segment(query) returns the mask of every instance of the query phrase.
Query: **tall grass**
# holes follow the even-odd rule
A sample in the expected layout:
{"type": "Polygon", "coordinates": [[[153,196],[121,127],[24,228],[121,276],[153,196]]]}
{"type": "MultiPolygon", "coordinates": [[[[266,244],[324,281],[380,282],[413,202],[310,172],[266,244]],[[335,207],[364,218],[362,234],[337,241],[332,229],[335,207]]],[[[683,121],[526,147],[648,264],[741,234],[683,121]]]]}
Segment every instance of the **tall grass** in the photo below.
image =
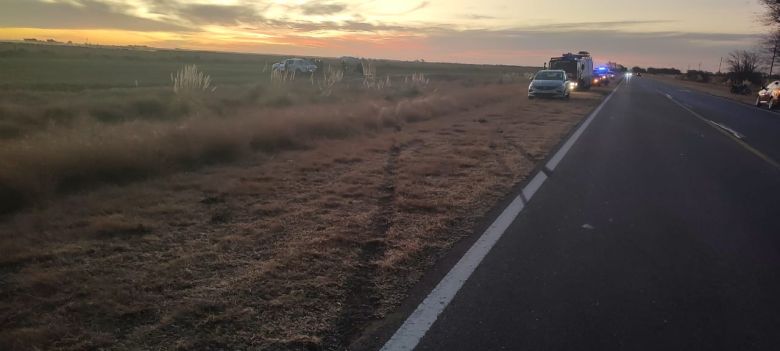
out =
{"type": "Polygon", "coordinates": [[[426,86],[430,83],[430,79],[426,77],[424,73],[414,73],[409,76],[405,76],[404,79],[404,83],[408,85],[422,86],[426,86]]]}
{"type": "Polygon", "coordinates": [[[274,69],[271,73],[270,79],[273,84],[278,85],[294,81],[296,76],[296,70],[282,70],[274,69]]]}
{"type": "Polygon", "coordinates": [[[171,79],[173,83],[173,91],[177,94],[192,94],[198,92],[214,91],[217,88],[211,86],[211,77],[203,72],[200,71],[196,65],[186,65],[174,74],[171,74],[171,79]]]}
{"type": "MultiPolygon", "coordinates": [[[[319,89],[323,95],[330,96],[333,92],[335,85],[339,83],[343,80],[344,76],[344,71],[339,69],[333,68],[332,66],[328,65],[326,69],[323,72],[323,77],[317,84],[319,89]]],[[[312,75],[313,80],[314,75],[312,75]]]]}
{"type": "Polygon", "coordinates": [[[372,133],[387,127],[399,128],[404,124],[433,118],[447,113],[466,109],[515,94],[508,89],[466,88],[454,85],[445,93],[440,92],[398,101],[388,101],[381,95],[365,95],[355,98],[349,103],[304,104],[274,108],[259,108],[255,104],[236,109],[229,119],[203,114],[179,120],[139,120],[116,124],[94,123],[76,128],[55,129],[19,139],[3,141],[0,145],[0,213],[12,211],[60,193],[92,188],[99,184],[115,184],[198,167],[206,164],[229,161],[256,152],[273,152],[311,146],[314,140],[323,139],[344,138],[364,133],[372,133]]]}

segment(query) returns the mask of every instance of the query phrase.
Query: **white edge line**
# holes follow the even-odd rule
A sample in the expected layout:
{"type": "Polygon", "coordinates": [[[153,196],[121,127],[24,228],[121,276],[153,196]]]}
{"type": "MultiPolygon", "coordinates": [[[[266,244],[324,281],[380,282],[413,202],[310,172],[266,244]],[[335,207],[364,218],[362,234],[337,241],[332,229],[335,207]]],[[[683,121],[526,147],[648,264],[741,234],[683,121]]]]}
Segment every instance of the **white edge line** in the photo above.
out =
{"type": "MultiPolygon", "coordinates": [[[[744,108],[749,109],[752,111],[758,110],[772,115],[776,117],[779,113],[768,110],[756,107],[744,102],[728,98],[728,97],[718,95],[698,90],[688,90],[689,93],[697,94],[714,98],[719,99],[737,106],[740,106],[744,108]]],[[[662,81],[656,80],[655,82],[659,83],[668,87],[674,87],[674,84],[668,83],[662,81]]],[[[660,90],[656,89],[658,92],[663,94],[660,90]]]]}
{"type": "Polygon", "coordinates": [[[380,350],[385,351],[410,351],[414,349],[468,278],[518,215],[524,207],[522,196],[517,196],[512,202],[480,237],[415,310],[380,350]]]}
{"type": "MultiPolygon", "coordinates": [[[[522,194],[517,196],[502,212],[419,305],[384,345],[380,351],[410,351],[414,349],[480,263],[502,236],[506,230],[525,207],[525,202],[530,200],[548,178],[543,172],[539,171],[523,189],[522,194]]],[[[591,121],[601,110],[621,85],[618,85],[568,140],[547,165],[550,170],[554,169],[591,121]]]]}
{"type": "Polygon", "coordinates": [[[533,196],[538,190],[542,185],[547,178],[544,172],[539,172],[527,185],[522,191],[524,197],[525,197],[526,201],[530,201],[533,196]]]}
{"type": "Polygon", "coordinates": [[[707,119],[709,122],[726,131],[730,133],[735,137],[741,140],[744,139],[744,135],[729,127],[724,124],[723,124],[710,120],[707,119]]]}
{"type": "Polygon", "coordinates": [[[595,116],[599,114],[603,107],[612,97],[618,90],[622,84],[622,81],[610,94],[588,117],[556,153],[548,162],[546,166],[550,171],[554,170],[578,139],[595,117],[595,116]]]}

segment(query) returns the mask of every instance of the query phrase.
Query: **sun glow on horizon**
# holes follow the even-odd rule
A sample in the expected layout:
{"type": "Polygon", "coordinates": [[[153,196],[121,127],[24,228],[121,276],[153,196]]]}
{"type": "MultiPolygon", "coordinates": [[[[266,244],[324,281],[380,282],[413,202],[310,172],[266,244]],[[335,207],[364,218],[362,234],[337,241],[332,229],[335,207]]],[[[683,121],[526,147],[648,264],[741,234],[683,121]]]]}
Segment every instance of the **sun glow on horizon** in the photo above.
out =
{"type": "Polygon", "coordinates": [[[31,37],[67,42],[115,45],[144,45],[165,48],[203,49],[317,55],[348,55],[477,63],[536,64],[563,51],[587,49],[595,54],[608,53],[613,60],[625,59],[673,64],[682,64],[673,60],[715,60],[729,47],[747,45],[761,29],[753,23],[759,7],[719,0],[692,0],[684,4],[671,0],[659,0],[652,7],[638,1],[599,0],[588,2],[565,0],[554,2],[484,0],[478,3],[468,0],[365,1],[275,0],[270,1],[206,0],[194,3],[178,0],[159,2],[151,0],[48,0],[7,0],[0,17],[0,39],[15,40],[31,37]],[[695,9],[700,16],[688,16],[688,9],[695,9]]]}

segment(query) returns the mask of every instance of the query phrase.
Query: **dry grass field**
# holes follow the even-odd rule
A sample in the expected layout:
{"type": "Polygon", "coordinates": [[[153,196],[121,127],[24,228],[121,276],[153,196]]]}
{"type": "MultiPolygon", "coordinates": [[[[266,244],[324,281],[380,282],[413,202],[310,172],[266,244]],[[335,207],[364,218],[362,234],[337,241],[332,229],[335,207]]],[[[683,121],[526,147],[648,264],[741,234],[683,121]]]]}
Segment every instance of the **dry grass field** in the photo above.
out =
{"type": "Polygon", "coordinates": [[[359,336],[364,326],[394,310],[426,270],[457,241],[473,233],[475,223],[531,171],[575,124],[601,101],[608,88],[573,94],[571,101],[525,99],[527,80],[520,77],[531,69],[475,66],[472,72],[464,64],[423,82],[404,79],[413,73],[427,73],[416,62],[405,72],[393,64],[392,86],[379,89],[345,77],[326,94],[317,84],[298,79],[293,83],[223,84],[213,75],[217,91],[184,99],[168,86],[125,87],[54,90],[9,85],[0,99],[0,120],[10,132],[0,139],[0,189],[5,213],[0,219],[0,350],[181,349],[344,350],[359,336]]]}

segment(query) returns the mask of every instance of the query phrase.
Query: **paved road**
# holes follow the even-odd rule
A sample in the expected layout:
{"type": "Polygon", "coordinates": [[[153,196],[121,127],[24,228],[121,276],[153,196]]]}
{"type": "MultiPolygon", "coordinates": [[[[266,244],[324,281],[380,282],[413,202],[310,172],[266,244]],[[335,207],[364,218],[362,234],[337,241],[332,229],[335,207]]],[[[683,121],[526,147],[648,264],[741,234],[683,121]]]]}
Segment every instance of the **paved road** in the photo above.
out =
{"type": "Polygon", "coordinates": [[[642,78],[626,81],[598,114],[554,172],[476,270],[420,342],[415,350],[776,350],[780,345],[780,170],[679,105],[683,105],[704,118],[723,123],[745,135],[745,142],[764,155],[780,161],[780,115],[642,78]]]}

